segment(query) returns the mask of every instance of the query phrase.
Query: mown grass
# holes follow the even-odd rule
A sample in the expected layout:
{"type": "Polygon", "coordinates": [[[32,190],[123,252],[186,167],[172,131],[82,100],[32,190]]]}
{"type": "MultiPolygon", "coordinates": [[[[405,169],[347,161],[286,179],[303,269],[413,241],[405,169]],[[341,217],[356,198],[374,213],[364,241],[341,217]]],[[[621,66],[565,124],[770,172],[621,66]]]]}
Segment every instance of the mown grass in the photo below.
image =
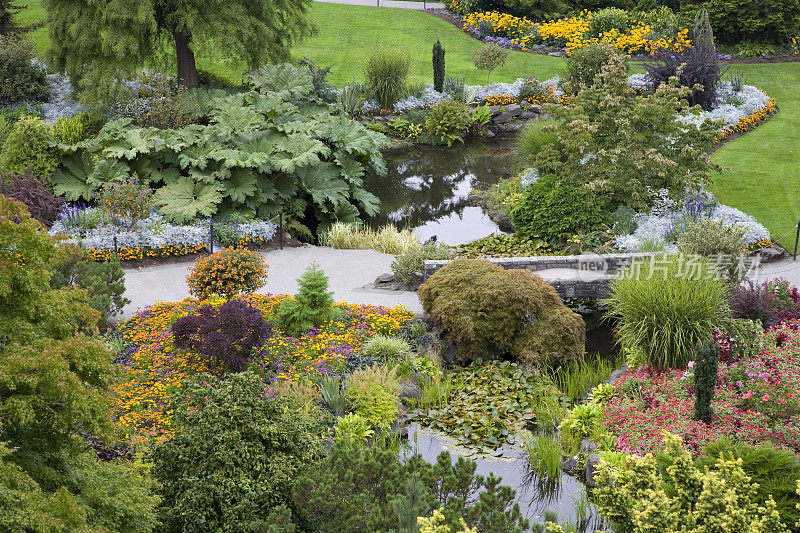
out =
{"type": "MultiPolygon", "coordinates": [[[[713,156],[713,161],[731,170],[714,177],[711,189],[723,202],[736,207],[755,217],[769,229],[775,239],[782,236],[800,221],[800,144],[796,140],[800,126],[800,63],[737,65],[747,77],[747,83],[760,87],[777,100],[780,113],[766,124],[720,148],[713,156]]],[[[472,53],[480,44],[450,24],[423,12],[398,9],[316,3],[312,7],[312,15],[319,29],[318,34],[295,48],[292,55],[296,58],[309,57],[320,65],[333,65],[330,80],[341,85],[355,78],[363,81],[362,64],[365,56],[374,45],[381,43],[402,47],[414,57],[410,77],[427,81],[432,77],[431,47],[438,38],[446,49],[446,72],[449,77],[465,77],[468,83],[481,84],[485,73],[472,67],[472,53]]],[[[564,71],[563,59],[535,54],[511,51],[506,65],[493,72],[492,81],[510,81],[530,74],[544,80],[564,71]]],[[[198,66],[233,81],[241,81],[242,67],[225,64],[217,59],[199,57],[198,66]]],[[[26,24],[45,19],[42,0],[25,0],[29,7],[20,16],[19,23],[26,24]]],[[[41,54],[49,44],[46,29],[42,28],[32,34],[41,54]]],[[[791,243],[791,235],[780,242],[788,247],[791,243]]]]}

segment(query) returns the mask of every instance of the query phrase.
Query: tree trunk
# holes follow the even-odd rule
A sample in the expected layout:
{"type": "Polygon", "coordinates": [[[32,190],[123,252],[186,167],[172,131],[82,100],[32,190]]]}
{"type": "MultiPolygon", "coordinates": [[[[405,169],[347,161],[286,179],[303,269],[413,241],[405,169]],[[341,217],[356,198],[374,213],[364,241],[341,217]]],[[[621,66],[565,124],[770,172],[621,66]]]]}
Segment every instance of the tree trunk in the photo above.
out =
{"type": "Polygon", "coordinates": [[[173,32],[174,36],[177,64],[177,75],[178,79],[183,86],[188,88],[198,85],[198,78],[194,54],[189,46],[190,40],[190,36],[179,30],[173,32]]]}

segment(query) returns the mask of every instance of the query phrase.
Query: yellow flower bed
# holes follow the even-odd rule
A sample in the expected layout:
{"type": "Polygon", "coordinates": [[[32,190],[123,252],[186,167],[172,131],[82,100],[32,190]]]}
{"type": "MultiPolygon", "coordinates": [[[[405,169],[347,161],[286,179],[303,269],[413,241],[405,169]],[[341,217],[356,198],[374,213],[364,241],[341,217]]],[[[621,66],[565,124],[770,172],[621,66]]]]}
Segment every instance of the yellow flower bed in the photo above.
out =
{"type": "MultiPolygon", "coordinates": [[[[220,369],[213,367],[207,358],[199,354],[175,348],[170,327],[180,318],[189,315],[201,306],[209,303],[215,307],[221,306],[225,299],[214,297],[204,301],[188,298],[178,302],[157,303],[122,324],[122,331],[126,344],[135,348],[121,380],[115,385],[114,410],[115,418],[129,439],[162,440],[172,435],[170,401],[186,380],[199,373],[220,375],[220,369]]],[[[398,333],[401,327],[413,319],[413,314],[401,306],[389,308],[340,302],[336,305],[342,310],[337,319],[306,336],[297,338],[284,335],[274,327],[274,333],[259,351],[251,366],[264,380],[265,390],[276,381],[294,380],[343,369],[347,355],[358,354],[364,342],[377,334],[393,335],[398,333]]],[[[251,295],[242,299],[259,309],[269,322],[279,303],[290,296],[251,295]]]]}
{"type": "Polygon", "coordinates": [[[543,44],[554,46],[564,46],[568,55],[588,44],[606,43],[612,45],[616,50],[630,54],[653,54],[662,48],[679,52],[692,45],[688,37],[688,29],[683,29],[673,38],[667,38],[661,35],[650,25],[637,20],[632,28],[623,32],[614,28],[598,36],[591,36],[591,21],[593,13],[585,11],[576,16],[537,24],[527,19],[499,12],[471,13],[464,18],[463,30],[477,37],[482,27],[489,30],[488,34],[509,39],[511,45],[527,51],[539,38],[543,44]]]}

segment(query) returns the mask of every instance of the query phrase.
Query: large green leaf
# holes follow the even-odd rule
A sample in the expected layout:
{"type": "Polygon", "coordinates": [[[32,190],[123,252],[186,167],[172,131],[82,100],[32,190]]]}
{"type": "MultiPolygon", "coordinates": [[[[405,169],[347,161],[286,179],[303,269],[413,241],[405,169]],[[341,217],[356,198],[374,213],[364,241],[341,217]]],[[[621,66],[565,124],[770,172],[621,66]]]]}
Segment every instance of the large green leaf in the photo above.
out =
{"type": "Polygon", "coordinates": [[[307,69],[300,69],[289,64],[281,64],[277,65],[264,65],[249,75],[251,86],[262,94],[277,93],[288,99],[300,98],[310,95],[314,88],[312,76],[307,69]]]}
{"type": "Polygon", "coordinates": [[[100,189],[105,183],[117,182],[121,182],[127,179],[130,175],[130,168],[126,163],[112,159],[103,159],[98,162],[91,173],[87,177],[87,183],[96,190],[100,189]]]}
{"type": "Polygon", "coordinates": [[[213,117],[214,125],[222,135],[237,135],[253,129],[259,122],[262,117],[249,107],[236,106],[226,103],[220,107],[218,114],[213,117]]]}
{"type": "Polygon", "coordinates": [[[330,154],[330,148],[317,139],[298,134],[288,135],[288,136],[277,144],[275,157],[273,164],[275,168],[284,172],[292,173],[299,167],[308,167],[317,165],[321,163],[321,157],[328,157],[330,154]]]}
{"type": "Polygon", "coordinates": [[[170,220],[176,223],[187,223],[201,216],[207,217],[215,214],[223,197],[222,191],[225,186],[221,183],[198,183],[188,177],[183,177],[170,184],[160,188],[154,195],[155,202],[161,205],[160,212],[170,220]]]}
{"type": "Polygon", "coordinates": [[[363,165],[353,157],[344,153],[336,153],[335,159],[339,165],[343,177],[351,184],[361,184],[364,173],[363,165]]]}
{"type": "Polygon", "coordinates": [[[351,186],[350,191],[353,199],[359,203],[363,212],[369,216],[373,216],[379,212],[380,204],[379,198],[362,188],[357,186],[351,186]]]}
{"type": "Polygon", "coordinates": [[[340,204],[347,203],[349,192],[349,185],[339,177],[338,169],[333,163],[327,162],[311,166],[302,167],[297,169],[296,174],[297,178],[302,182],[303,187],[311,196],[313,201],[319,206],[323,206],[327,200],[335,206],[340,204]]]}
{"type": "Polygon", "coordinates": [[[106,144],[102,151],[104,157],[111,158],[131,160],[142,154],[146,154],[152,151],[158,151],[165,142],[157,137],[154,132],[148,129],[138,129],[129,129],[111,140],[106,144]]]}
{"type": "Polygon", "coordinates": [[[64,157],[61,164],[49,178],[57,195],[66,197],[69,201],[87,200],[91,199],[94,188],[87,183],[87,178],[92,172],[95,166],[91,155],[85,151],[78,151],[64,157]]]}
{"type": "Polygon", "coordinates": [[[190,146],[178,153],[178,160],[181,168],[185,169],[189,167],[194,167],[200,170],[205,170],[208,162],[209,156],[211,152],[211,146],[206,144],[201,146],[197,145],[190,146]]]}
{"type": "Polygon", "coordinates": [[[254,173],[251,169],[241,168],[233,168],[229,179],[224,182],[225,186],[225,195],[230,198],[233,202],[244,203],[247,198],[255,194],[257,187],[257,181],[254,173]]]}

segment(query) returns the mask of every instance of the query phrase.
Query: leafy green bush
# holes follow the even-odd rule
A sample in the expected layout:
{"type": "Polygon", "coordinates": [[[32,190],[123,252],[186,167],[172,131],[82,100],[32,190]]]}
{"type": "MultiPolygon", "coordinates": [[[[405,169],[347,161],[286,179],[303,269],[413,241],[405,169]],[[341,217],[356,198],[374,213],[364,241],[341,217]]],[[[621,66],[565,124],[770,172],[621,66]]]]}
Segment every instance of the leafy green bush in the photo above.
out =
{"type": "Polygon", "coordinates": [[[22,118],[27,117],[42,118],[39,114],[31,109],[27,106],[14,106],[0,109],[0,153],[1,153],[7,137],[11,132],[16,122],[22,118]]]}
{"type": "Polygon", "coordinates": [[[582,318],[565,306],[552,286],[526,270],[508,270],[484,260],[457,259],[437,271],[420,288],[418,293],[424,309],[433,324],[445,333],[447,340],[455,344],[457,357],[465,361],[496,354],[508,355],[527,365],[556,365],[583,356],[585,328],[582,318]]]}
{"type": "Polygon", "coordinates": [[[276,317],[276,323],[280,329],[288,335],[297,336],[303,335],[313,328],[318,327],[334,319],[337,313],[337,309],[334,305],[333,293],[328,291],[328,283],[329,279],[316,263],[312,263],[298,280],[299,289],[295,297],[284,300],[279,306],[276,317]]]}
{"type": "Polygon", "coordinates": [[[100,313],[100,326],[104,328],[108,325],[109,318],[121,314],[124,307],[131,301],[123,296],[125,291],[124,272],[117,258],[102,262],[95,261],[88,252],[76,246],[65,244],[63,248],[63,255],[60,261],[54,265],[53,275],[50,280],[50,288],[57,289],[68,287],[74,287],[86,290],[89,305],[100,313]]]}
{"type": "Polygon", "coordinates": [[[707,340],[707,341],[699,343],[695,351],[694,379],[695,397],[695,407],[693,418],[708,424],[713,423],[714,413],[711,403],[714,397],[718,376],[719,348],[715,340],[707,340]]]}
{"type": "Polygon", "coordinates": [[[384,335],[376,335],[367,341],[362,347],[362,351],[366,356],[374,358],[384,363],[395,364],[407,360],[411,355],[411,346],[404,340],[397,337],[392,337],[384,335]]]}
{"type": "Polygon", "coordinates": [[[553,175],[544,175],[536,182],[526,187],[522,199],[511,212],[511,218],[517,230],[521,235],[530,239],[542,238],[552,245],[563,245],[571,236],[583,234],[602,227],[608,220],[607,200],[602,196],[593,194],[574,182],[560,181],[553,175]]]}
{"type": "Polygon", "coordinates": [[[322,433],[325,429],[316,411],[303,416],[294,400],[286,397],[265,398],[263,381],[250,372],[232,375],[223,380],[204,375],[188,383],[181,400],[174,405],[175,436],[153,449],[154,475],[160,484],[161,503],[159,517],[166,531],[209,531],[234,532],[258,529],[272,509],[284,504],[291,505],[291,487],[301,468],[318,460],[322,451],[322,433]]]}
{"type": "Polygon", "coordinates": [[[768,497],[765,506],[760,508],[756,489],[739,462],[726,456],[718,458],[713,470],[704,471],[693,463],[691,453],[685,449],[679,437],[666,433],[664,458],[671,465],[664,471],[659,470],[654,457],[619,454],[618,460],[601,461],[596,479],[597,485],[593,492],[593,498],[601,514],[612,523],[615,531],[642,533],[649,531],[724,531],[728,532],[747,531],[763,533],[787,532],[786,527],[782,524],[773,499],[768,497]]]}
{"type": "Polygon", "coordinates": [[[36,102],[47,101],[50,93],[45,71],[40,66],[32,64],[32,60],[35,56],[35,47],[31,41],[21,36],[13,35],[0,36],[0,88],[0,105],[11,105],[23,102],[36,102]]]}
{"type": "Polygon", "coordinates": [[[712,332],[725,315],[727,289],[724,281],[714,274],[707,261],[693,256],[665,255],[634,263],[611,284],[611,295],[607,302],[609,306],[607,317],[619,320],[617,329],[623,348],[638,364],[648,364],[655,367],[682,368],[692,358],[695,344],[710,339],[712,332]]]}
{"type": "Polygon", "coordinates": [[[364,62],[363,68],[367,86],[374,96],[381,108],[391,109],[397,101],[405,95],[407,79],[410,70],[411,58],[409,54],[401,49],[382,44],[369,52],[364,62]]]}
{"type": "Polygon", "coordinates": [[[456,250],[456,257],[472,259],[470,258],[490,257],[494,258],[505,257],[520,257],[540,255],[551,255],[555,253],[543,239],[530,239],[517,233],[512,234],[495,234],[458,246],[456,250]]]}
{"type": "MultiPolygon", "coordinates": [[[[612,46],[605,44],[589,44],[573,51],[572,55],[567,59],[567,76],[566,80],[570,85],[571,91],[576,92],[583,87],[589,87],[593,86],[598,75],[606,64],[608,64],[612,56],[615,52],[612,46]]],[[[627,62],[625,65],[625,72],[627,75],[628,69],[627,62]]]]}
{"type": "Polygon", "coordinates": [[[31,117],[23,117],[15,123],[13,127],[7,135],[0,154],[0,169],[6,172],[21,173],[27,172],[29,167],[31,173],[44,177],[49,176],[58,165],[58,155],[50,146],[49,129],[42,119],[31,117]]]}
{"type": "Polygon", "coordinates": [[[504,65],[508,55],[508,50],[500,46],[496,43],[488,43],[474,50],[473,59],[473,63],[476,68],[488,71],[487,78],[487,86],[489,83],[489,79],[492,71],[496,68],[504,65]]]}
{"type": "Polygon", "coordinates": [[[334,440],[339,444],[349,443],[358,444],[363,443],[373,436],[374,433],[370,422],[358,414],[354,413],[350,413],[338,419],[335,429],[335,435],[334,440]]]}
{"type": "Polygon", "coordinates": [[[70,117],[61,117],[49,125],[50,133],[53,139],[59,143],[70,145],[86,140],[97,134],[105,122],[101,115],[94,113],[82,112],[70,117]]]}
{"type": "Polygon", "coordinates": [[[747,228],[743,226],[728,225],[723,222],[706,219],[688,222],[682,230],[677,239],[678,249],[687,254],[697,254],[718,261],[726,262],[720,265],[731,280],[734,278],[739,268],[739,260],[744,254],[744,238],[747,228]],[[728,268],[724,269],[726,263],[728,268]]]}
{"type": "Polygon", "coordinates": [[[515,142],[515,147],[518,157],[523,164],[530,164],[544,146],[550,144],[558,144],[558,136],[549,128],[555,124],[552,120],[546,119],[528,123],[521,129],[515,142]]]}
{"type": "MultiPolygon", "coordinates": [[[[800,460],[794,453],[776,448],[768,443],[755,446],[745,443],[734,443],[727,439],[722,439],[706,446],[694,463],[700,471],[706,467],[717,471],[719,460],[733,457],[742,460],[742,468],[753,484],[758,484],[755,494],[754,501],[760,505],[764,505],[770,496],[774,499],[782,522],[792,530],[800,517],[800,510],[795,505],[797,498],[795,491],[800,475],[800,460]]],[[[669,466],[662,457],[658,457],[660,466],[669,466]]]]}
{"type": "Polygon", "coordinates": [[[675,120],[675,116],[686,112],[686,98],[692,90],[669,83],[662,84],[654,94],[644,98],[638,96],[627,80],[627,58],[614,53],[593,87],[582,87],[571,100],[571,106],[552,106],[549,110],[557,122],[556,131],[560,141],[559,146],[544,146],[533,165],[542,175],[554,174],[559,181],[573,181],[586,186],[596,195],[609,197],[613,205],[627,205],[641,212],[649,208],[657,191],[665,189],[673,196],[683,195],[686,188],[695,189],[709,179],[711,171],[717,168],[710,160],[709,152],[717,132],[716,127],[708,122],[699,127],[688,126],[675,120]],[[612,99],[615,105],[607,105],[612,99]]]}
{"type": "Polygon", "coordinates": [[[114,444],[117,428],[109,413],[109,396],[119,368],[113,364],[113,354],[101,343],[85,334],[96,333],[97,314],[89,305],[85,292],[70,288],[52,289],[49,285],[52,270],[60,256],[59,246],[27,212],[23,204],[0,196],[0,256],[6,266],[0,269],[0,456],[0,531],[103,531],[132,533],[151,530],[155,524],[154,498],[151,493],[152,483],[143,464],[126,461],[101,461],[82,435],[91,435],[110,445],[114,444]]]}
{"type": "Polygon", "coordinates": [[[353,411],[368,421],[374,427],[385,428],[390,426],[396,419],[399,411],[399,384],[396,377],[396,370],[387,366],[381,367],[374,365],[372,366],[354,371],[348,378],[344,388],[344,394],[353,411]]]}
{"type": "Polygon", "coordinates": [[[457,100],[443,100],[432,107],[425,121],[424,131],[429,136],[430,142],[437,144],[446,144],[450,147],[454,141],[463,140],[463,137],[472,122],[470,109],[463,101],[457,100]]]}
{"type": "Polygon", "coordinates": [[[449,246],[435,242],[429,242],[420,246],[410,247],[394,259],[391,265],[392,271],[395,277],[407,285],[412,286],[422,280],[416,275],[422,272],[425,260],[444,260],[451,259],[453,255],[453,251],[449,246]]]}
{"type": "Polygon", "coordinates": [[[460,531],[460,518],[482,533],[523,533],[529,525],[520,512],[518,504],[514,503],[515,490],[499,484],[501,479],[491,474],[487,477],[475,475],[476,463],[459,456],[454,465],[449,452],[441,452],[435,464],[429,464],[417,454],[401,461],[395,451],[371,446],[335,445],[322,462],[310,466],[298,477],[293,489],[293,501],[303,530],[321,533],[407,531],[415,531],[418,516],[426,516],[443,505],[446,524],[453,527],[452,531],[460,531]]]}
{"type": "Polygon", "coordinates": [[[99,205],[111,222],[131,230],[140,219],[146,217],[149,213],[152,194],[152,190],[147,184],[135,176],[118,183],[105,183],[100,192],[97,199],[99,205]]]}

